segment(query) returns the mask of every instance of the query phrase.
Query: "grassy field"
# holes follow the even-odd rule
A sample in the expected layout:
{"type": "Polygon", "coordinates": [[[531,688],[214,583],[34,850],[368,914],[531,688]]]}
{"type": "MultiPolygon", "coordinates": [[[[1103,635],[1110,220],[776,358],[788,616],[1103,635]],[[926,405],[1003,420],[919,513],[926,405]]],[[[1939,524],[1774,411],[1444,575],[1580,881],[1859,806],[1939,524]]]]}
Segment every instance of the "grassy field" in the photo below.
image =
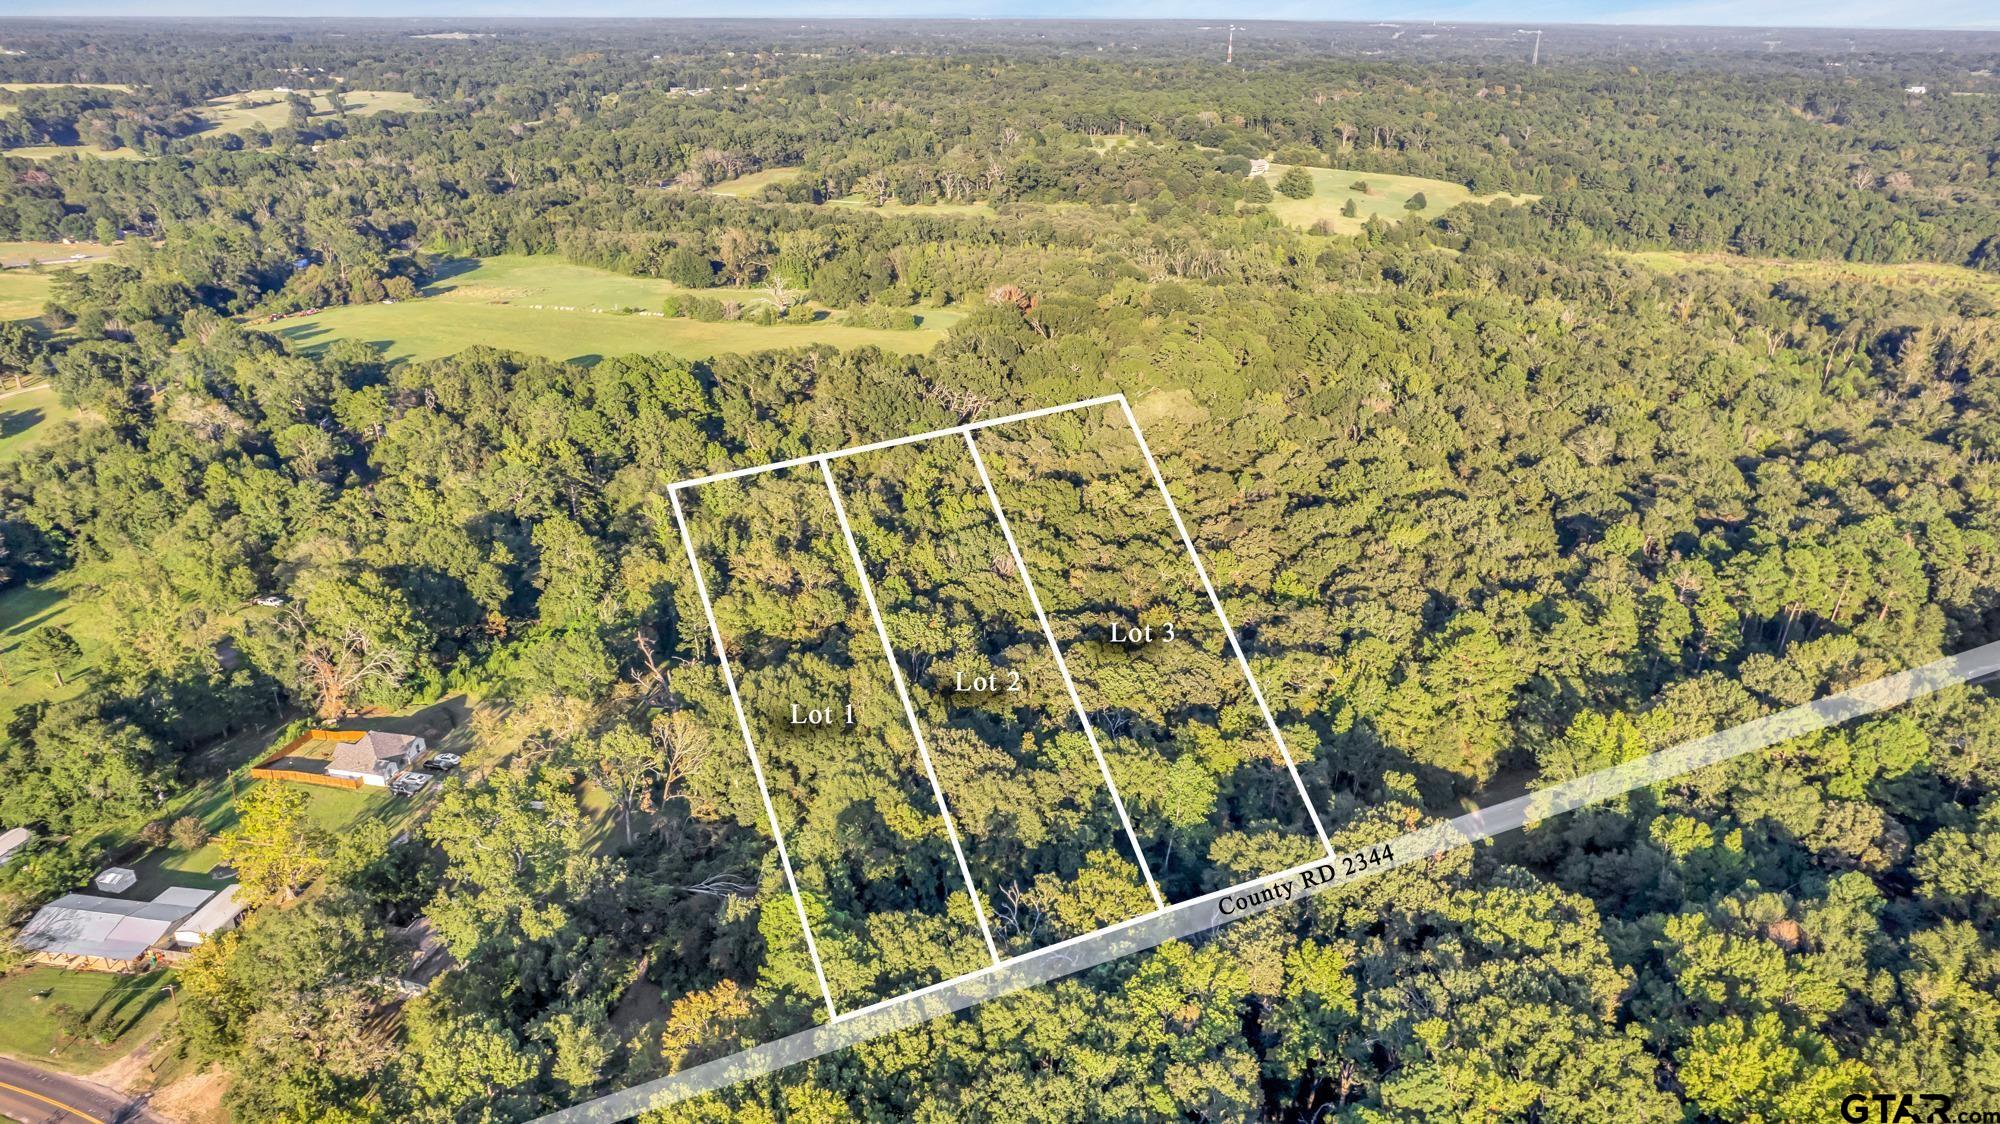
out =
{"type": "Polygon", "coordinates": [[[89,681],[92,669],[107,640],[101,616],[93,610],[90,598],[70,598],[64,591],[45,586],[19,586],[0,593],[0,666],[5,668],[4,696],[8,710],[25,703],[66,699],[80,693],[89,681]],[[65,683],[59,686],[48,671],[29,671],[20,665],[19,646],[34,629],[49,625],[64,627],[77,642],[83,653],[75,668],[63,670],[65,683]]]}
{"type": "Polygon", "coordinates": [[[47,274],[21,269],[10,269],[0,273],[0,321],[31,319],[39,315],[48,296],[51,281],[47,274]]]}
{"type": "MultiPolygon", "coordinates": [[[[901,354],[928,351],[963,314],[955,311],[918,310],[924,324],[912,332],[846,327],[839,312],[800,324],[761,325],[622,314],[616,309],[633,307],[656,312],[668,295],[684,291],[662,280],[632,277],[545,257],[507,256],[479,260],[438,280],[426,290],[426,299],[391,305],[348,306],[259,326],[309,350],[342,339],[364,339],[392,360],[421,360],[452,354],[479,343],[560,359],[589,363],[611,355],[666,352],[686,359],[823,343],[842,348],[873,346],[901,354]]],[[[756,291],[708,290],[716,299],[756,300],[756,291]]]]}
{"type": "Polygon", "coordinates": [[[134,976],[69,971],[48,966],[22,969],[0,978],[0,1041],[0,1052],[31,1060],[38,1066],[76,1074],[91,1073],[125,1056],[164,1027],[171,1014],[171,998],[165,988],[174,981],[172,971],[160,971],[134,976]],[[69,1006],[110,1041],[98,1045],[89,1033],[73,1042],[59,1032],[55,1015],[57,1006],[69,1006]]]}
{"type": "Polygon", "coordinates": [[[62,421],[75,417],[75,410],[61,403],[55,389],[46,385],[32,386],[21,392],[0,391],[0,464],[5,464],[54,433],[62,421]]]}
{"type": "MultiPolygon", "coordinates": [[[[60,268],[86,268],[111,257],[115,246],[91,242],[0,242],[0,321],[32,319],[39,316],[48,297],[53,269],[60,268]],[[47,268],[40,270],[22,268],[40,262],[47,268]]],[[[6,385],[0,382],[0,392],[6,385]]]]}
{"type": "MultiPolygon", "coordinates": [[[[877,205],[857,195],[827,201],[826,206],[849,209],[864,209],[886,214],[912,213],[988,215],[994,213],[986,202],[905,204],[895,201],[877,205]]],[[[800,174],[801,169],[793,167],[768,169],[721,183],[708,188],[710,194],[740,199],[753,197],[769,185],[790,181],[800,174]]]]}
{"type": "Polygon", "coordinates": [[[993,215],[993,210],[987,202],[957,203],[943,202],[907,204],[892,200],[878,205],[855,196],[851,196],[827,201],[825,205],[829,207],[863,210],[889,215],[919,213],[957,215],[993,215]]]}
{"type": "MultiPolygon", "coordinates": [[[[1289,226],[1308,230],[1324,219],[1337,234],[1360,233],[1369,217],[1378,216],[1392,224],[1418,213],[1432,217],[1464,202],[1489,203],[1504,199],[1519,203],[1531,201],[1535,196],[1497,194],[1476,197],[1463,185],[1433,179],[1348,170],[1306,167],[1316,186],[1314,194],[1298,201],[1277,193],[1268,208],[1289,226]],[[1405,209],[1408,201],[1419,192],[1425,196],[1426,206],[1420,213],[1405,209]],[[1355,201],[1357,214],[1350,218],[1340,212],[1349,198],[1355,201]],[[1351,186],[1358,181],[1365,182],[1370,190],[1364,194],[1351,186]]],[[[1289,166],[1273,163],[1265,177],[1275,193],[1279,180],[1289,166]]]]}
{"type": "Polygon", "coordinates": [[[0,83],[0,90],[11,92],[24,92],[43,89],[82,88],[93,89],[130,90],[132,86],[125,84],[73,82],[51,83],[18,82],[0,83]]]}
{"type": "MultiPolygon", "coordinates": [[[[241,133],[259,125],[271,131],[289,124],[290,108],[287,96],[267,89],[228,95],[208,101],[201,112],[212,124],[207,132],[241,133]]],[[[341,91],[349,113],[361,117],[389,110],[413,112],[423,109],[420,98],[403,91],[341,91]]],[[[88,145],[38,145],[6,149],[2,155],[38,160],[70,155],[109,159],[149,159],[144,154],[126,147],[107,151],[88,145]]],[[[325,91],[299,91],[312,99],[316,118],[334,114],[325,91]]]]}
{"type": "Polygon", "coordinates": [[[1875,264],[1834,260],[1796,260],[1753,258],[1724,253],[1701,253],[1666,251],[1620,252],[1616,255],[1651,269],[1674,273],[1718,271],[1752,275],[1772,281],[1788,278],[1844,282],[1906,289],[1973,290],[2000,298],[2000,274],[1955,265],[1932,263],[1875,264]]]}
{"type": "Polygon", "coordinates": [[[710,194],[736,198],[745,198],[756,194],[769,185],[788,181],[797,177],[802,169],[795,167],[768,169],[740,177],[711,186],[708,190],[710,194]]]}
{"type": "MultiPolygon", "coordinates": [[[[257,125],[272,130],[288,125],[291,111],[287,96],[266,89],[229,95],[209,101],[202,114],[214,123],[215,130],[225,132],[243,132],[257,125]]],[[[387,111],[416,112],[423,108],[421,101],[413,94],[396,91],[342,90],[342,96],[351,115],[364,116],[387,111]]],[[[297,91],[311,98],[315,116],[327,116],[334,113],[324,91],[297,91]]]]}
{"type": "MultiPolygon", "coordinates": [[[[125,90],[131,87],[117,84],[93,83],[0,83],[0,90],[18,93],[46,89],[82,88],[125,90]]],[[[12,103],[0,103],[0,117],[9,116],[19,112],[19,107],[12,103]]]]}
{"type": "MultiPolygon", "coordinates": [[[[223,858],[213,837],[238,826],[237,799],[256,785],[287,783],[249,778],[247,767],[267,757],[274,746],[258,741],[230,775],[197,790],[171,811],[174,818],[190,815],[200,819],[211,835],[211,842],[190,851],[167,846],[148,853],[132,867],[142,880],[127,897],[149,898],[168,886],[192,886],[217,890],[226,884],[207,877],[223,858]]],[[[336,836],[359,823],[374,819],[401,828],[424,806],[421,800],[399,797],[381,789],[350,790],[308,785],[295,785],[307,797],[307,813],[315,824],[336,836]]]]}
{"type": "Polygon", "coordinates": [[[129,160],[141,160],[150,158],[135,150],[123,147],[106,151],[91,145],[36,145],[11,148],[0,151],[0,155],[35,160],[43,160],[72,156],[94,159],[129,160]]]}
{"type": "Polygon", "coordinates": [[[39,262],[50,266],[73,265],[81,267],[97,261],[108,260],[117,248],[113,245],[93,242],[0,241],[0,266],[11,268],[39,262]]]}

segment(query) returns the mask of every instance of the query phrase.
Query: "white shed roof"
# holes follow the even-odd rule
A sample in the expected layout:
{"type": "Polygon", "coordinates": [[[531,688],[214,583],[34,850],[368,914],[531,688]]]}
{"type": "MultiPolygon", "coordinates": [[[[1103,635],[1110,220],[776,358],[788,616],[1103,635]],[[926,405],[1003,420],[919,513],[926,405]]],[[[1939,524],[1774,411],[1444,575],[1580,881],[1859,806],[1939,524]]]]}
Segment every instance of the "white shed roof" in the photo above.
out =
{"type": "Polygon", "coordinates": [[[208,935],[231,924],[244,912],[246,907],[237,900],[239,886],[231,885],[219,892],[179,924],[175,934],[176,940],[183,944],[196,944],[208,935]]]}
{"type": "Polygon", "coordinates": [[[0,834],[0,862],[4,862],[33,838],[33,833],[24,827],[15,827],[0,834]]]}

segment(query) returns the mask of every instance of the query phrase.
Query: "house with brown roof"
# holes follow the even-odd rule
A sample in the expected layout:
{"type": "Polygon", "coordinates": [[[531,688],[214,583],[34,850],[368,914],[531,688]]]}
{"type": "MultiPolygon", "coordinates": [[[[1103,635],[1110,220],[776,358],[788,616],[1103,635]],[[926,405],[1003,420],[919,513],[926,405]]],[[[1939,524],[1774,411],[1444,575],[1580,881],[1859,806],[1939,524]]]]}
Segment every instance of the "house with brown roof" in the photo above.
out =
{"type": "Polygon", "coordinates": [[[311,729],[300,735],[250,771],[253,778],[349,789],[387,786],[393,778],[417,764],[428,749],[423,737],[377,731],[311,729]]]}
{"type": "Polygon", "coordinates": [[[354,779],[371,786],[386,786],[394,777],[408,769],[423,757],[426,749],[425,739],[416,736],[369,730],[358,739],[336,744],[326,771],[328,776],[354,779]]]}

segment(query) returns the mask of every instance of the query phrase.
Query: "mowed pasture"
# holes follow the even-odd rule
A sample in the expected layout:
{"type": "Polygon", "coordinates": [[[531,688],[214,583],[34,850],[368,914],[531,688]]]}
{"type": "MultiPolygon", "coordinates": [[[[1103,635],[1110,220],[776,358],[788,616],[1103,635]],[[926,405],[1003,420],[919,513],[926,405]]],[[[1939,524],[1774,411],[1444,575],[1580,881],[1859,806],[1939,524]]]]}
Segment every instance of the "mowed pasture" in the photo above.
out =
{"type": "Polygon", "coordinates": [[[1717,252],[1645,251],[1633,252],[1617,251],[1615,255],[1648,268],[1669,273],[1691,273],[1711,271],[1745,274],[1772,281],[1794,278],[1825,282],[1839,282],[1909,290],[1976,291],[2000,300],[2000,274],[1944,263],[1873,263],[1823,259],[1805,260],[1757,258],[1717,252]]]}
{"type": "Polygon", "coordinates": [[[1358,234],[1371,216],[1394,224],[1416,215],[1433,217],[1463,203],[1485,204],[1503,200],[1518,203],[1532,202],[1537,196],[1503,194],[1475,195],[1463,185],[1430,178],[1332,168],[1304,167],[1313,179],[1314,194],[1303,199],[1293,199],[1276,192],[1280,179],[1291,165],[1272,164],[1264,178],[1273,190],[1275,199],[1267,206],[1284,224],[1309,231],[1323,221],[1334,234],[1358,234]],[[1406,204],[1421,192],[1425,204],[1420,211],[1410,210],[1406,204]],[[1341,213],[1349,199],[1355,203],[1355,216],[1341,213]],[[1356,190],[1355,183],[1366,183],[1367,191],[1356,190]]]}
{"type": "Polygon", "coordinates": [[[0,156],[12,157],[39,161],[70,157],[90,159],[125,160],[139,160],[150,159],[145,154],[133,149],[122,147],[106,150],[93,145],[59,145],[45,144],[10,148],[0,152],[0,156]]]}
{"type": "MultiPolygon", "coordinates": [[[[240,133],[261,125],[265,130],[276,130],[290,122],[290,106],[288,94],[261,90],[234,94],[210,100],[201,113],[214,124],[214,131],[240,133]]],[[[423,109],[422,101],[413,94],[397,91],[341,90],[341,96],[349,116],[368,116],[386,111],[417,112],[423,109]]],[[[315,118],[336,115],[326,91],[301,91],[295,92],[310,99],[315,118]]]]}
{"type": "MultiPolygon", "coordinates": [[[[121,90],[131,89],[131,86],[103,83],[27,83],[0,83],[0,90],[15,93],[24,93],[39,90],[75,88],[121,90]]],[[[19,106],[11,102],[0,102],[0,117],[12,115],[19,112],[19,106]]]]}
{"type": "MultiPolygon", "coordinates": [[[[54,270],[61,268],[86,268],[110,258],[116,247],[92,242],[0,242],[0,321],[33,319],[39,316],[49,296],[54,270]]],[[[9,388],[9,383],[0,379],[0,392],[9,388]]]]}
{"type": "Polygon", "coordinates": [[[750,198],[761,192],[765,187],[796,179],[803,169],[793,166],[767,169],[739,177],[713,185],[707,189],[710,194],[733,198],[750,198]]]}
{"type": "MultiPolygon", "coordinates": [[[[608,356],[663,352],[691,360],[726,354],[824,344],[846,349],[870,346],[907,355],[930,350],[964,314],[955,310],[914,309],[923,321],[916,330],[886,330],[848,326],[842,312],[794,312],[801,322],[761,325],[738,321],[706,322],[658,315],[667,296],[690,292],[662,280],[634,277],[545,257],[509,255],[455,263],[415,301],[342,307],[257,325],[312,353],[338,340],[357,339],[370,344],[392,362],[439,358],[481,344],[562,360],[589,363],[608,356]]],[[[761,298],[757,288],[700,290],[703,296],[750,305],[761,298]]]]}
{"type": "MultiPolygon", "coordinates": [[[[51,278],[48,273],[24,269],[7,269],[0,272],[0,321],[23,320],[35,318],[39,315],[50,291],[51,278]]],[[[0,382],[0,390],[6,385],[0,382]]]]}
{"type": "MultiPolygon", "coordinates": [[[[893,200],[879,204],[858,194],[826,201],[825,206],[836,208],[869,210],[885,214],[922,213],[960,215],[989,215],[994,212],[987,202],[955,203],[943,202],[908,204],[893,200]]],[[[707,189],[709,194],[735,199],[754,199],[768,186],[792,181],[802,173],[802,169],[794,167],[768,169],[719,183],[707,189]]]]}
{"type": "MultiPolygon", "coordinates": [[[[269,89],[232,94],[207,101],[199,113],[210,125],[196,135],[215,133],[243,133],[258,127],[272,131],[290,124],[290,95],[269,89]]],[[[417,112],[425,108],[417,95],[396,91],[341,90],[346,113],[355,116],[368,116],[386,111],[417,112]]],[[[92,144],[24,146],[5,150],[0,155],[39,160],[70,156],[107,159],[150,159],[145,154],[129,148],[101,149],[92,144]]],[[[315,119],[336,115],[326,91],[296,91],[311,101],[315,119]]]]}
{"type": "Polygon", "coordinates": [[[81,693],[89,684],[110,639],[108,622],[90,597],[71,597],[67,591],[46,585],[23,585],[0,592],[0,669],[5,669],[0,685],[11,709],[34,702],[58,702],[81,693]],[[76,640],[82,654],[75,664],[62,668],[63,683],[57,683],[54,669],[31,667],[20,645],[36,630],[48,626],[60,627],[76,640]]]}
{"type": "Polygon", "coordinates": [[[8,463],[49,438],[61,428],[61,423],[76,417],[76,411],[61,402],[54,388],[46,384],[32,385],[20,390],[11,389],[12,377],[0,378],[0,465],[8,463]]]}
{"type": "Polygon", "coordinates": [[[96,242],[0,241],[0,266],[10,269],[39,263],[48,266],[77,265],[110,259],[116,246],[96,242]]]}

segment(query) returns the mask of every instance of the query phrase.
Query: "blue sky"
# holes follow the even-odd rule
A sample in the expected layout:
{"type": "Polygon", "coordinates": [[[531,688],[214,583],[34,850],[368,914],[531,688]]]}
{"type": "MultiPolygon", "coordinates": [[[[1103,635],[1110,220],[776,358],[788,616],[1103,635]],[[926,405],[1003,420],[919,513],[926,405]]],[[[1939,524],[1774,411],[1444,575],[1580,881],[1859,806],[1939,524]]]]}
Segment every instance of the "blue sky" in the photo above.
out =
{"type": "MultiPolygon", "coordinates": [[[[568,16],[832,18],[838,16],[1056,18],[1243,18],[1242,6],[1223,0],[847,0],[693,0],[690,4],[636,0],[573,0],[553,7],[545,0],[5,0],[0,14],[49,16],[134,15],[230,16],[251,15],[439,16],[568,16]]],[[[1580,23],[1887,28],[1896,27],[2000,29],[2000,4],[1990,0],[1942,0],[1921,4],[1893,4],[1877,0],[1634,0],[1628,3],[1590,0],[1418,0],[1414,3],[1268,0],[1257,11],[1258,18],[1279,19],[1580,23]]]]}

